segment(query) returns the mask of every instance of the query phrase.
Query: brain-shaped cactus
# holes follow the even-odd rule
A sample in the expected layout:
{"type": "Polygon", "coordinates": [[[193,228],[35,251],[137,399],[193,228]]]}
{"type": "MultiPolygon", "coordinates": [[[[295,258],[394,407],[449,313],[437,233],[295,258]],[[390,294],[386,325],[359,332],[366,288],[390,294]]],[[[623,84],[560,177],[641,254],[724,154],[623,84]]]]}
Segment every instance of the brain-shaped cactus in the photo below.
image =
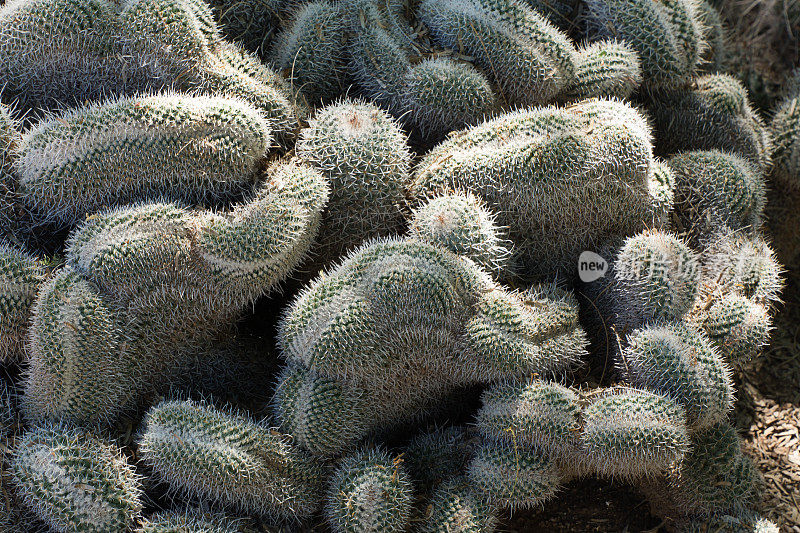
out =
{"type": "Polygon", "coordinates": [[[2,288],[0,295],[0,362],[13,362],[23,359],[24,348],[31,311],[39,288],[44,282],[46,277],[46,268],[42,261],[15,246],[0,240],[0,281],[2,288]]]}
{"type": "Polygon", "coordinates": [[[141,488],[138,475],[115,445],[66,426],[57,425],[33,429],[24,434],[17,444],[12,457],[11,474],[14,485],[28,507],[55,531],[66,533],[80,531],[99,533],[130,530],[142,509],[141,488]]]}
{"type": "Polygon", "coordinates": [[[132,403],[147,385],[178,368],[187,348],[202,344],[236,318],[241,309],[276,285],[300,262],[315,236],[328,188],[321,175],[306,167],[291,162],[277,164],[250,200],[227,212],[195,211],[172,204],[154,203],[96,214],[72,234],[66,254],[66,265],[40,292],[34,308],[30,337],[30,365],[26,382],[25,405],[29,418],[63,417],[82,422],[105,420],[132,403]]]}
{"type": "Polygon", "coordinates": [[[451,190],[468,191],[482,199],[488,209],[496,214],[498,224],[508,227],[509,237],[515,243],[513,263],[523,277],[549,276],[556,270],[572,277],[580,252],[598,246],[608,239],[623,237],[637,232],[652,224],[656,210],[656,190],[651,191],[654,166],[648,126],[643,116],[628,105],[614,101],[590,100],[565,108],[537,108],[507,114],[456,135],[434,148],[417,166],[411,195],[420,198],[451,190]]]}
{"type": "Polygon", "coordinates": [[[14,166],[23,200],[43,219],[71,225],[102,208],[154,197],[160,197],[192,203],[208,203],[241,194],[255,182],[259,163],[271,148],[272,136],[270,123],[258,110],[240,101],[220,98],[175,95],[123,98],[72,110],[55,118],[40,123],[25,133],[19,143],[14,166]]]}
{"type": "Polygon", "coordinates": [[[689,83],[700,62],[700,55],[705,46],[702,21],[695,0],[631,0],[590,0],[586,2],[588,23],[591,35],[618,39],[636,50],[640,57],[644,84],[648,88],[679,86],[689,83]]]}
{"type": "Polygon", "coordinates": [[[347,258],[339,267],[314,281],[290,306],[280,326],[279,342],[288,365],[277,388],[274,402],[276,414],[284,429],[310,450],[330,455],[369,432],[414,419],[431,410],[458,387],[536,372],[545,373],[565,368],[584,351],[585,338],[577,322],[577,306],[567,294],[551,288],[532,289],[523,293],[512,293],[500,287],[471,260],[430,244],[411,239],[379,241],[362,247],[347,258]]]}
{"type": "Polygon", "coordinates": [[[748,160],[763,172],[770,165],[771,143],[769,133],[762,120],[750,105],[746,90],[738,80],[726,74],[710,74],[695,79],[691,87],[663,91],[653,98],[650,105],[656,139],[655,146],[658,155],[667,155],[689,150],[718,150],[735,154],[748,160]]]}
{"type": "Polygon", "coordinates": [[[242,415],[222,411],[211,406],[189,401],[165,401],[152,408],[145,417],[144,430],[139,443],[139,449],[145,461],[175,492],[220,501],[243,511],[283,520],[288,520],[306,517],[315,511],[321,502],[321,485],[325,475],[324,468],[308,454],[296,449],[285,436],[273,431],[263,423],[257,423],[242,415]]]}

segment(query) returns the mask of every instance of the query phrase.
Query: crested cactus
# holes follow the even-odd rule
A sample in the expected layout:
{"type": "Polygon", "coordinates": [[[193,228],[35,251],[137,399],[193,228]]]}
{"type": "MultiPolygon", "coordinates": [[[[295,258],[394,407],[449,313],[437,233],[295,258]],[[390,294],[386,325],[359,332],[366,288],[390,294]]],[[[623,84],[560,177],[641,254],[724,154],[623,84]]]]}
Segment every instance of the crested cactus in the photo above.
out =
{"type": "Polygon", "coordinates": [[[468,533],[493,533],[498,524],[497,510],[495,506],[488,502],[478,490],[464,476],[458,476],[443,482],[436,488],[431,497],[428,510],[420,519],[420,523],[414,531],[420,533],[449,533],[453,532],[468,533]]]}
{"type": "Polygon", "coordinates": [[[676,213],[684,230],[695,235],[706,235],[715,231],[722,226],[735,230],[758,231],[761,227],[765,201],[765,186],[764,179],[758,169],[742,157],[716,150],[686,152],[676,155],[669,159],[668,163],[676,180],[676,213]]]}
{"type": "Polygon", "coordinates": [[[565,95],[565,99],[576,101],[591,97],[614,97],[622,99],[628,98],[639,86],[642,81],[642,75],[640,61],[636,53],[626,44],[614,41],[600,41],[591,44],[579,50],[575,68],[575,79],[565,95]]]}
{"type": "Polygon", "coordinates": [[[762,120],[750,105],[746,89],[733,77],[723,74],[704,75],[694,80],[692,87],[688,88],[664,90],[652,99],[649,108],[654,127],[656,152],[660,155],[667,156],[678,152],[692,150],[718,150],[731,153],[747,159],[763,173],[770,165],[771,142],[769,133],[762,120]]]}
{"type": "Polygon", "coordinates": [[[246,528],[246,521],[229,518],[224,515],[215,513],[206,513],[193,509],[185,511],[164,511],[156,513],[144,520],[140,528],[135,533],[249,533],[250,529],[246,528]]]}
{"type": "Polygon", "coordinates": [[[156,203],[118,209],[94,215],[72,234],[66,254],[66,266],[39,294],[35,304],[29,342],[30,360],[23,403],[29,419],[66,418],[80,423],[107,422],[135,402],[138,397],[180,369],[190,347],[203,344],[234,321],[243,308],[278,284],[303,259],[316,233],[328,188],[319,172],[292,162],[276,164],[269,172],[270,177],[249,200],[226,213],[194,211],[171,204],[156,203]]]}
{"type": "Polygon", "coordinates": [[[145,417],[144,430],[139,441],[139,452],[148,466],[176,492],[219,501],[247,512],[285,520],[307,517],[319,507],[322,495],[320,483],[324,474],[324,467],[310,456],[294,447],[285,436],[278,434],[262,423],[256,423],[244,416],[222,411],[211,406],[188,401],[165,401],[150,409],[145,417]]]}
{"type": "Polygon", "coordinates": [[[724,296],[712,305],[707,312],[703,326],[709,337],[718,348],[721,354],[731,365],[740,366],[756,356],[768,342],[772,324],[768,309],[744,296],[733,293],[724,296]]]}
{"type": "Polygon", "coordinates": [[[555,463],[540,453],[506,443],[486,442],[479,447],[467,468],[467,477],[474,488],[480,492],[483,498],[493,505],[508,508],[512,510],[534,508],[553,497],[562,485],[563,479],[555,463]]]}
{"type": "Polygon", "coordinates": [[[697,296],[702,274],[699,257],[682,240],[671,234],[658,231],[647,231],[626,239],[618,252],[613,265],[614,280],[611,294],[614,299],[615,324],[622,332],[658,320],[671,320],[678,319],[690,310],[697,296]]]}
{"type": "MultiPolygon", "coordinates": [[[[288,143],[294,136],[298,127],[299,113],[292,95],[280,81],[268,82],[243,68],[241,64],[249,62],[245,53],[226,45],[215,23],[209,6],[203,2],[192,2],[188,0],[131,0],[125,4],[119,16],[120,23],[126,30],[122,47],[134,60],[147,66],[151,76],[172,84],[176,89],[214,95],[240,98],[259,110],[269,121],[276,139],[281,143],[288,143]],[[232,61],[231,56],[244,55],[245,59],[232,61]]],[[[269,70],[262,65],[260,71],[269,70]]]]}
{"type": "Polygon", "coordinates": [[[537,108],[506,114],[449,138],[431,151],[417,166],[411,195],[416,201],[450,190],[471,192],[484,201],[488,209],[497,213],[497,223],[509,228],[509,238],[515,243],[511,265],[523,277],[553,276],[555,271],[573,277],[579,253],[613,238],[624,237],[646,228],[655,217],[655,206],[650,188],[653,166],[649,129],[643,116],[626,104],[614,101],[590,100],[565,108],[537,108]]]}
{"type": "Polygon", "coordinates": [[[620,388],[607,390],[595,397],[582,413],[584,421],[580,436],[583,462],[590,470],[606,476],[632,480],[659,474],[683,457],[689,448],[689,438],[684,410],[681,406],[667,397],[633,389],[620,388]]]}
{"type": "Polygon", "coordinates": [[[539,380],[501,384],[484,391],[483,405],[476,418],[477,430],[491,443],[499,443],[514,450],[525,450],[554,461],[563,477],[593,474],[632,480],[663,473],[674,462],[680,459],[688,448],[688,432],[683,408],[667,397],[645,391],[621,387],[594,391],[583,394],[564,386],[539,380]]]}
{"type": "Polygon", "coordinates": [[[442,46],[468,54],[497,84],[506,105],[527,105],[547,103],[572,84],[575,77],[577,53],[573,45],[565,35],[537,12],[520,0],[423,0],[417,9],[416,15],[430,30],[435,40],[442,46]]]}
{"type": "Polygon", "coordinates": [[[194,203],[207,203],[242,193],[255,182],[259,163],[269,150],[272,139],[270,124],[256,109],[238,100],[176,95],[124,98],[72,110],[58,117],[40,123],[23,135],[19,144],[15,167],[23,200],[44,220],[66,224],[73,224],[106,207],[153,197],[160,197],[194,203]]]}
{"type": "Polygon", "coordinates": [[[498,102],[489,81],[471,66],[446,58],[428,59],[412,65],[406,43],[399,33],[397,14],[376,0],[359,0],[351,4],[349,12],[350,24],[353,34],[349,44],[349,68],[354,80],[369,98],[431,137],[440,137],[449,131],[474,124],[495,112],[498,102]]]}
{"type": "Polygon", "coordinates": [[[41,106],[50,108],[97,98],[105,94],[120,92],[124,86],[126,65],[120,59],[115,41],[121,30],[117,18],[118,7],[110,0],[13,0],[0,7],[0,79],[5,90],[21,101],[24,107],[31,108],[41,106]]]}
{"type": "Polygon", "coordinates": [[[383,450],[366,449],[359,451],[343,460],[338,466],[330,481],[325,500],[325,513],[333,533],[399,533],[406,530],[410,524],[413,499],[412,484],[399,457],[392,457],[383,450]]]}
{"type": "MultiPolygon", "coordinates": [[[[339,267],[314,281],[290,306],[279,329],[279,342],[284,358],[290,363],[307,368],[305,385],[297,385],[287,378],[277,386],[275,411],[281,425],[295,437],[303,439],[334,427],[341,448],[366,435],[369,430],[383,429],[418,418],[440,406],[441,401],[459,387],[537,372],[543,374],[562,370],[578,358],[585,348],[585,337],[577,322],[577,305],[571,296],[554,288],[538,288],[522,293],[511,293],[501,288],[472,261],[435,246],[410,239],[377,241],[363,246],[350,255],[339,267]],[[361,404],[366,416],[356,426],[337,409],[324,409],[309,392],[319,390],[330,396],[331,385],[319,386],[320,380],[338,381],[331,406],[361,404]],[[303,392],[302,403],[290,391],[303,392]]],[[[329,447],[321,451],[312,441],[303,443],[311,451],[333,453],[329,447]]]]}
{"type": "Polygon", "coordinates": [[[488,271],[497,273],[502,270],[510,254],[508,242],[502,238],[502,232],[495,222],[495,216],[486,209],[482,202],[471,193],[445,195],[434,198],[414,211],[410,223],[410,235],[422,241],[443,247],[455,253],[466,256],[488,271]]]}
{"type": "Polygon", "coordinates": [[[650,0],[588,0],[586,4],[588,24],[592,38],[613,38],[623,42],[635,50],[640,56],[644,86],[651,89],[687,85],[698,68],[702,52],[705,46],[701,16],[694,0],[670,0],[666,1],[650,0]]]}
{"type": "Polygon", "coordinates": [[[0,281],[2,288],[0,295],[0,362],[6,363],[22,361],[24,354],[24,348],[33,304],[40,286],[44,283],[46,276],[46,267],[42,261],[15,246],[0,240],[0,281]]]}
{"type": "Polygon", "coordinates": [[[116,446],[77,430],[62,426],[46,426],[28,431],[17,442],[11,462],[12,482],[25,504],[30,508],[55,531],[67,533],[77,531],[104,533],[111,531],[126,531],[133,526],[142,509],[140,498],[142,492],[137,474],[116,446]]]}
{"type": "Polygon", "coordinates": [[[630,384],[662,394],[674,400],[685,408],[688,427],[695,429],[705,428],[725,419],[733,401],[733,389],[731,371],[710,339],[699,329],[690,324],[676,323],[650,326],[630,334],[627,347],[622,351],[618,365],[620,371],[630,384]]]}
{"type": "Polygon", "coordinates": [[[681,462],[675,464],[665,477],[646,481],[641,487],[647,495],[656,514],[678,517],[689,515],[709,517],[726,513],[739,514],[758,502],[763,482],[753,462],[742,452],[739,438],[734,428],[726,422],[721,422],[692,433],[690,450],[681,462]]]}
{"type": "Polygon", "coordinates": [[[354,101],[344,101],[322,108],[301,133],[296,148],[297,156],[320,171],[329,181],[331,192],[319,238],[321,245],[317,253],[322,261],[330,261],[338,258],[345,252],[369,238],[396,234],[402,226],[405,192],[410,181],[410,153],[406,143],[406,136],[392,117],[373,104],[354,101]]]}
{"type": "Polygon", "coordinates": [[[330,101],[342,94],[347,86],[347,68],[346,43],[347,18],[345,6],[327,1],[313,1],[300,6],[292,16],[292,20],[278,37],[273,45],[271,53],[271,62],[278,69],[286,73],[289,80],[311,102],[330,101]]]}

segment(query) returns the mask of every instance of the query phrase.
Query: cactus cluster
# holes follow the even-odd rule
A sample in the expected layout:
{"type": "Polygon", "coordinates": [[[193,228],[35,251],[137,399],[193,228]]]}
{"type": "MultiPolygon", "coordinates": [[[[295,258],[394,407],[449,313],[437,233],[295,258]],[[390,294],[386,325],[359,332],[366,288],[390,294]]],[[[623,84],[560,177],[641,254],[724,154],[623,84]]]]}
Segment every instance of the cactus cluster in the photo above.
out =
{"type": "Polygon", "coordinates": [[[94,214],[71,236],[65,258],[67,263],[40,291],[34,306],[29,343],[29,365],[25,387],[25,412],[30,419],[62,418],[83,422],[103,422],[136,402],[145,390],[164,381],[179,369],[189,347],[204,343],[232,323],[241,310],[286,277],[307,253],[316,232],[328,190],[323,177],[314,170],[294,162],[278,163],[248,201],[225,213],[187,209],[171,203],[148,203],[94,214]]]}
{"type": "Polygon", "coordinates": [[[0,529],[11,532],[228,533],[319,529],[336,533],[493,533],[506,515],[539,509],[593,476],[638,488],[670,529],[772,532],[776,528],[759,514],[764,485],[733,424],[736,388],[768,344],[784,287],[784,263],[794,267],[799,256],[800,84],[791,82],[766,123],[733,65],[724,19],[712,1],[684,0],[11,0],[0,6],[0,488],[0,529]]]}

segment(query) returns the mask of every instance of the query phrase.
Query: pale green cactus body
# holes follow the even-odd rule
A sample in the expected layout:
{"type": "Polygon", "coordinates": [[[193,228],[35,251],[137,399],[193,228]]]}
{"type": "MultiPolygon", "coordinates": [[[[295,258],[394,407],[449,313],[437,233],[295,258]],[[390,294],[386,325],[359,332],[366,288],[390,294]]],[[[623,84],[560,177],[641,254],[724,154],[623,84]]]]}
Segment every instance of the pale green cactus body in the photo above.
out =
{"type": "Polygon", "coordinates": [[[658,231],[647,231],[626,239],[616,256],[614,267],[614,295],[616,299],[617,326],[635,327],[658,320],[671,320],[678,319],[691,309],[698,294],[702,273],[699,257],[687,244],[674,235],[658,231]]]}
{"type": "Polygon", "coordinates": [[[676,155],[669,159],[668,163],[676,179],[676,212],[685,230],[693,234],[706,235],[724,227],[736,230],[758,231],[761,227],[764,208],[766,202],[764,179],[759,170],[742,157],[716,150],[708,151],[692,151],[676,155]]]}
{"type": "Polygon", "coordinates": [[[642,75],[640,61],[635,51],[623,42],[609,41],[595,42],[578,51],[575,70],[575,80],[563,98],[568,100],[575,101],[591,97],[611,97],[626,99],[637,89],[642,82],[642,75]]]}
{"type": "Polygon", "coordinates": [[[664,396],[647,392],[624,388],[609,389],[592,399],[582,414],[584,420],[580,435],[583,462],[592,471],[610,477],[633,480],[662,473],[675,462],[680,460],[689,449],[689,433],[686,425],[684,409],[677,403],[664,396]]]}
{"type": "Polygon", "coordinates": [[[589,0],[586,4],[588,11],[587,17],[592,35],[620,40],[635,50],[640,56],[644,85],[649,88],[660,88],[687,84],[694,75],[698,67],[700,55],[705,45],[700,15],[693,0],[636,0],[632,1],[616,0],[589,0]]]}
{"type": "Polygon", "coordinates": [[[381,450],[359,450],[354,454],[345,458],[338,466],[330,481],[326,497],[325,512],[333,533],[399,533],[406,530],[410,524],[413,499],[412,483],[399,457],[393,457],[381,450]]]}
{"type": "Polygon", "coordinates": [[[580,429],[579,417],[581,410],[578,393],[569,388],[553,383],[538,380],[528,383],[511,383],[490,388],[482,394],[482,407],[476,417],[476,424],[483,435],[494,440],[505,442],[512,446],[536,450],[556,460],[568,461],[576,457],[579,446],[577,439],[580,429]]]}
{"type": "Polygon", "coordinates": [[[553,276],[555,270],[573,277],[579,254],[612,239],[630,235],[647,227],[653,219],[654,209],[650,184],[653,162],[648,125],[641,114],[624,103],[602,100],[589,100],[566,108],[537,108],[509,113],[453,136],[432,150],[417,166],[411,195],[417,202],[440,193],[454,191],[471,192],[484,201],[488,209],[497,213],[497,223],[508,228],[509,238],[515,243],[511,265],[523,277],[553,276]]]}
{"type": "Polygon", "coordinates": [[[347,86],[347,65],[346,46],[347,14],[344,5],[323,1],[313,1],[300,6],[292,16],[292,20],[278,37],[273,45],[271,53],[271,62],[278,69],[288,74],[289,81],[312,102],[330,101],[342,94],[347,86]]]}
{"type": "Polygon", "coordinates": [[[405,134],[393,118],[373,104],[347,100],[320,109],[300,135],[296,148],[296,155],[320,171],[330,182],[331,194],[319,239],[321,245],[317,251],[320,261],[336,260],[345,252],[370,238],[393,235],[402,227],[405,192],[410,181],[410,155],[405,134]]]}
{"type": "Polygon", "coordinates": [[[269,120],[276,139],[283,144],[293,139],[298,127],[298,110],[282,83],[266,83],[261,77],[254,77],[224,56],[230,53],[230,48],[225,46],[219,28],[209,26],[210,6],[187,0],[131,0],[125,4],[120,14],[120,23],[126,30],[123,49],[134,58],[148,67],[152,76],[172,83],[176,89],[239,98],[254,106],[269,120]],[[218,52],[227,47],[223,54],[218,52]]]}
{"type": "Polygon", "coordinates": [[[350,5],[350,23],[353,34],[349,44],[350,60],[349,67],[353,78],[371,100],[387,108],[393,114],[430,137],[437,138],[452,130],[477,123],[485,117],[493,114],[497,107],[497,100],[490,84],[482,74],[469,65],[446,58],[431,58],[412,64],[407,38],[401,28],[397,6],[374,0],[360,0],[350,5]]]}
{"type": "Polygon", "coordinates": [[[276,409],[280,422],[295,435],[312,435],[314,426],[343,425],[333,433],[346,435],[351,439],[365,435],[368,429],[383,429],[412,420],[440,407],[441,401],[459,387],[538,372],[544,374],[565,368],[583,352],[586,340],[577,323],[577,303],[567,294],[547,287],[518,294],[505,291],[471,261],[435,246],[409,239],[404,241],[386,240],[365,245],[349,256],[341,266],[314,281],[291,305],[279,329],[279,344],[286,360],[312,370],[316,378],[332,379],[343,383],[336,395],[349,402],[358,397],[367,415],[364,431],[341,418],[340,411],[313,410],[314,418],[284,406],[276,409]],[[279,418],[289,412],[291,419],[279,418]]]}
{"type": "Polygon", "coordinates": [[[506,104],[529,105],[550,102],[574,80],[577,55],[574,46],[567,37],[543,17],[522,2],[515,0],[423,0],[417,10],[417,15],[430,29],[435,39],[444,46],[470,55],[483,70],[495,80],[506,104]]]}
{"type": "Polygon", "coordinates": [[[193,509],[185,511],[164,511],[156,513],[144,520],[140,528],[135,533],[247,533],[251,531],[247,526],[246,521],[229,518],[224,515],[216,513],[203,512],[193,509]]]}
{"type": "Polygon", "coordinates": [[[269,150],[272,139],[270,125],[255,108],[236,100],[205,97],[192,97],[175,94],[146,97],[128,97],[72,110],[56,118],[40,123],[22,137],[16,155],[15,167],[22,197],[44,220],[72,224],[105,207],[158,196],[194,203],[201,203],[243,192],[254,183],[258,164],[269,150]]]}
{"type": "Polygon", "coordinates": [[[0,237],[9,240],[15,240],[23,227],[20,202],[17,191],[17,181],[13,167],[14,153],[21,138],[20,126],[12,116],[8,107],[0,102],[0,237]]]}
{"type": "Polygon", "coordinates": [[[482,494],[464,476],[458,476],[440,484],[432,494],[428,509],[420,520],[421,522],[413,531],[420,533],[449,533],[453,532],[468,533],[493,533],[499,522],[497,508],[486,500],[482,494]]]}
{"type": "Polygon", "coordinates": [[[127,66],[120,60],[116,41],[121,29],[117,19],[118,8],[113,2],[105,0],[17,0],[7,2],[0,10],[0,77],[4,84],[4,89],[20,99],[24,107],[42,106],[51,108],[67,104],[76,104],[88,99],[99,98],[104,94],[120,92],[125,81],[127,66]]]}
{"type": "Polygon", "coordinates": [[[502,238],[503,231],[496,223],[494,215],[488,211],[481,201],[471,193],[464,194],[449,194],[436,197],[414,210],[410,223],[410,235],[420,240],[443,247],[473,260],[476,264],[493,273],[501,272],[510,255],[510,242],[502,238]]]}
{"type": "Polygon", "coordinates": [[[69,533],[78,531],[102,533],[130,530],[142,509],[139,476],[115,445],[65,426],[48,426],[27,431],[17,442],[11,461],[12,482],[25,503],[30,508],[55,531],[69,533]]]}
{"type": "Polygon", "coordinates": [[[733,293],[724,296],[710,307],[703,325],[710,339],[715,343],[723,357],[732,365],[740,366],[757,356],[762,348],[768,344],[772,323],[768,310],[762,305],[754,302],[744,296],[733,293]]]}
{"type": "Polygon", "coordinates": [[[220,501],[246,512],[287,520],[303,518],[313,513],[321,502],[321,482],[324,476],[324,467],[305,453],[295,448],[287,437],[272,430],[264,424],[254,422],[244,416],[219,410],[211,406],[189,401],[165,401],[152,408],[145,417],[144,429],[139,442],[139,450],[144,460],[174,491],[197,497],[220,501]]]}
{"type": "Polygon", "coordinates": [[[467,470],[467,477],[474,488],[481,493],[488,502],[499,507],[506,507],[512,510],[534,508],[554,497],[562,483],[562,477],[554,463],[545,456],[536,452],[504,443],[486,442],[478,449],[467,470]]]}
{"type": "Polygon", "coordinates": [[[25,404],[29,419],[64,418],[81,423],[108,422],[148,390],[164,384],[172,373],[179,372],[194,346],[204,345],[235,321],[242,309],[273,288],[302,260],[315,236],[328,190],[323,176],[309,167],[290,162],[277,164],[268,171],[269,177],[247,202],[225,212],[195,211],[172,204],[155,203],[123,208],[94,215],[71,236],[66,254],[66,267],[40,293],[34,308],[30,342],[30,366],[26,383],[25,404]]]}
{"type": "Polygon", "coordinates": [[[21,361],[24,357],[24,349],[32,307],[39,289],[45,281],[47,271],[44,262],[21,249],[0,239],[0,362],[6,363],[21,361]]]}
{"type": "Polygon", "coordinates": [[[739,514],[758,502],[763,488],[763,482],[753,462],[742,452],[739,438],[734,428],[726,422],[721,422],[692,434],[689,451],[681,462],[675,464],[665,478],[651,481],[642,486],[653,507],[659,514],[713,516],[728,513],[739,514]]]}
{"type": "Polygon", "coordinates": [[[688,426],[693,429],[703,428],[724,420],[733,403],[732,373],[715,346],[701,330],[690,324],[676,323],[649,326],[633,333],[628,340],[629,344],[622,352],[618,367],[631,385],[653,391],[673,399],[685,409],[688,426]]]}
{"type": "Polygon", "coordinates": [[[697,150],[707,151],[718,150],[744,157],[763,172],[770,166],[771,152],[771,141],[769,132],[762,120],[750,105],[746,90],[738,80],[726,74],[712,74],[696,78],[690,88],[674,89],[663,91],[653,98],[649,109],[656,135],[655,144],[656,151],[659,155],[668,156],[682,151],[697,150]]]}

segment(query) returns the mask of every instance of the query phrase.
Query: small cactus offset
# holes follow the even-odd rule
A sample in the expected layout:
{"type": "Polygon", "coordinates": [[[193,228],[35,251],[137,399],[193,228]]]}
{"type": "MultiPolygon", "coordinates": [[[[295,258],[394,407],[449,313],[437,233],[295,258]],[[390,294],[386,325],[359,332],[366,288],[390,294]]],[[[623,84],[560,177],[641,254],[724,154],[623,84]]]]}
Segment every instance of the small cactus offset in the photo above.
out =
{"type": "Polygon", "coordinates": [[[23,135],[16,153],[15,168],[22,197],[41,219],[70,225],[103,208],[153,197],[162,197],[193,203],[207,203],[242,193],[254,183],[259,163],[269,150],[272,139],[270,123],[254,108],[239,101],[220,98],[175,95],[123,98],[72,110],[56,118],[40,123],[23,135]]]}
{"type": "Polygon", "coordinates": [[[353,35],[349,44],[349,69],[357,85],[374,101],[422,132],[427,137],[437,139],[452,130],[476,123],[495,112],[498,105],[497,98],[487,78],[469,64],[460,63],[448,58],[430,58],[412,65],[400,21],[396,12],[382,8],[384,3],[377,0],[359,0],[350,4],[349,17],[353,35]]]}
{"type": "Polygon", "coordinates": [[[11,463],[11,473],[13,486],[29,508],[55,531],[66,533],[78,531],[102,533],[131,530],[142,509],[140,478],[115,445],[66,426],[55,425],[31,429],[20,437],[13,452],[11,463]]]}
{"type": "Polygon", "coordinates": [[[217,500],[246,512],[284,520],[293,520],[307,517],[317,509],[321,502],[321,481],[324,475],[324,467],[310,456],[294,447],[287,438],[262,423],[256,423],[241,415],[227,413],[211,406],[188,401],[165,401],[152,408],[145,417],[143,432],[139,441],[139,450],[146,464],[176,492],[191,496],[217,500]]]}
{"type": "Polygon", "coordinates": [[[489,272],[498,273],[502,271],[510,255],[509,242],[502,238],[502,230],[496,224],[495,216],[487,210],[481,201],[471,193],[442,195],[434,198],[414,211],[410,223],[410,235],[422,241],[437,245],[469,258],[489,272]]]}
{"type": "Polygon", "coordinates": [[[321,172],[329,181],[331,192],[319,238],[319,259],[324,262],[337,259],[345,252],[372,237],[384,237],[396,234],[402,227],[405,192],[410,182],[410,154],[406,141],[406,136],[393,118],[373,104],[347,100],[322,108],[301,133],[295,149],[298,157],[321,172]]]}
{"type": "Polygon", "coordinates": [[[417,201],[450,190],[471,192],[484,201],[488,209],[496,213],[498,224],[507,227],[514,247],[511,265],[522,278],[547,276],[557,272],[572,277],[579,254],[611,239],[628,236],[647,227],[654,218],[655,208],[650,185],[654,165],[648,123],[636,110],[624,103],[607,100],[588,100],[565,108],[535,108],[506,114],[449,138],[426,155],[417,167],[411,194],[417,201]]]}
{"type": "Polygon", "coordinates": [[[171,204],[146,204],[97,214],[72,234],[66,254],[67,265],[40,293],[34,307],[29,346],[30,358],[24,403],[29,419],[66,418],[81,423],[109,422],[148,389],[157,386],[181,368],[192,346],[202,345],[233,323],[241,310],[279,283],[304,258],[316,233],[328,188],[320,173],[294,162],[276,164],[268,173],[270,177],[249,200],[225,213],[191,210],[171,204]]]}
{"type": "Polygon", "coordinates": [[[31,312],[38,290],[45,282],[47,271],[44,262],[19,248],[0,239],[0,362],[6,363],[22,361],[25,351],[24,346],[31,316],[31,312]]]}
{"type": "Polygon", "coordinates": [[[639,86],[642,82],[642,75],[639,57],[629,46],[621,42],[611,41],[600,41],[591,44],[578,51],[575,69],[575,79],[566,94],[566,99],[575,101],[591,97],[614,97],[622,99],[628,98],[639,86]]]}
{"type": "Polygon", "coordinates": [[[705,44],[701,19],[702,15],[698,11],[696,2],[692,0],[671,0],[662,2],[657,0],[588,0],[586,4],[588,24],[591,36],[618,39],[638,52],[641,61],[643,85],[650,89],[686,86],[696,73],[705,44]]]}
{"type": "Polygon", "coordinates": [[[412,484],[400,457],[392,457],[383,450],[365,449],[345,458],[338,466],[330,481],[325,500],[325,513],[333,533],[400,533],[408,529],[412,514],[413,492],[412,484]]]}
{"type": "Polygon", "coordinates": [[[768,309],[764,306],[736,293],[732,293],[724,296],[713,304],[708,311],[703,326],[709,337],[715,344],[726,361],[731,365],[738,366],[748,362],[759,353],[762,348],[767,345],[772,327],[772,321],[768,309]]]}
{"type": "Polygon", "coordinates": [[[733,388],[731,371],[714,344],[703,331],[689,324],[674,323],[649,326],[633,333],[628,340],[628,345],[622,352],[618,366],[620,371],[630,384],[662,394],[682,405],[686,412],[687,424],[694,429],[704,428],[724,420],[733,403],[733,388]]]}

